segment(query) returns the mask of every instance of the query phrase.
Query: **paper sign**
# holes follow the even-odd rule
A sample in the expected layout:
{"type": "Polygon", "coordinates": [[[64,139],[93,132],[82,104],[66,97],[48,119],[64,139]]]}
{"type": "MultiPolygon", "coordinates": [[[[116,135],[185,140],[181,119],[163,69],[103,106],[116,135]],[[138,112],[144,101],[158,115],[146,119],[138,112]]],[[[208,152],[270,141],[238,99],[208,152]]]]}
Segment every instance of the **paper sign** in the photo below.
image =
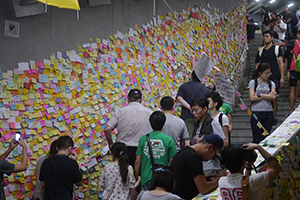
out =
{"type": "Polygon", "coordinates": [[[199,80],[203,81],[207,74],[212,70],[214,65],[212,61],[209,57],[209,56],[204,53],[203,53],[199,60],[195,63],[194,67],[193,67],[196,74],[199,79],[199,80]]]}

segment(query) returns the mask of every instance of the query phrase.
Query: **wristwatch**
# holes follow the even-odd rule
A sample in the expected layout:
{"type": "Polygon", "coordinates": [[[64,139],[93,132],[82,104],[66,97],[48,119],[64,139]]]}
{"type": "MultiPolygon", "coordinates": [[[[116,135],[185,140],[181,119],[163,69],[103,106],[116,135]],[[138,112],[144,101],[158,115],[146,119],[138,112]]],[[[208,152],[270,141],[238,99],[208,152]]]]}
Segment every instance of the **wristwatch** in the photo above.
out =
{"type": "Polygon", "coordinates": [[[257,97],[260,97],[260,93],[257,93],[257,97]]]}

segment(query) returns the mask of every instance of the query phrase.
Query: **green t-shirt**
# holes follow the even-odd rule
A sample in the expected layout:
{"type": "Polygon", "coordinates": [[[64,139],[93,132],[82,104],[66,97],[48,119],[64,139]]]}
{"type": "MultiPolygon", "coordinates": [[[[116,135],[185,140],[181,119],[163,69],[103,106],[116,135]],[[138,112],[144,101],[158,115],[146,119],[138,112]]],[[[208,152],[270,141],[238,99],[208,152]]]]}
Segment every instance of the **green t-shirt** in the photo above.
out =
{"type": "MultiPolygon", "coordinates": [[[[154,160],[155,163],[163,164],[165,165],[169,165],[169,158],[173,158],[177,152],[177,151],[174,140],[169,136],[161,132],[155,131],[154,131],[150,133],[150,141],[151,141],[154,160]]],[[[152,165],[150,157],[149,150],[147,143],[146,135],[143,135],[139,140],[139,142],[137,150],[136,155],[141,155],[141,164],[140,168],[141,178],[141,185],[145,185],[150,184],[152,176],[152,165]]]]}
{"type": "Polygon", "coordinates": [[[231,113],[232,111],[232,109],[230,105],[224,102],[223,102],[222,106],[219,108],[219,112],[224,114],[227,115],[231,113]]]}

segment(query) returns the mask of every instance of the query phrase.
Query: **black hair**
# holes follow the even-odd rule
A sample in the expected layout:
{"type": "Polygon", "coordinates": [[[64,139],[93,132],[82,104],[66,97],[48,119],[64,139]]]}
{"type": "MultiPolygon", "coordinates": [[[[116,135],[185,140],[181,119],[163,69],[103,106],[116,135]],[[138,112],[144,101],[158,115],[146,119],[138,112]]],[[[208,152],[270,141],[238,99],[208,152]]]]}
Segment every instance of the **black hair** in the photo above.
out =
{"type": "Polygon", "coordinates": [[[201,82],[197,76],[194,70],[193,69],[191,76],[192,74],[192,80],[194,81],[201,82]]]}
{"type": "Polygon", "coordinates": [[[272,68],[271,67],[269,63],[260,63],[257,68],[257,69],[253,71],[252,78],[254,79],[259,77],[259,72],[262,73],[268,69],[272,68]]]}
{"type": "Polygon", "coordinates": [[[276,19],[271,19],[269,23],[276,23],[276,19]]]}
{"type": "Polygon", "coordinates": [[[240,171],[246,159],[246,152],[241,146],[231,145],[230,146],[223,149],[220,153],[221,157],[222,157],[222,161],[226,168],[232,173],[236,173],[240,171]]]}
{"type": "Polygon", "coordinates": [[[165,191],[169,192],[173,192],[174,188],[175,178],[174,172],[172,171],[171,167],[167,166],[164,166],[164,167],[154,170],[151,182],[151,188],[155,189],[157,187],[161,187],[166,190],[165,191]]]}
{"type": "Polygon", "coordinates": [[[51,144],[50,146],[49,155],[51,157],[55,155],[56,153],[57,155],[57,144],[58,140],[54,140],[51,144]]]}
{"type": "Polygon", "coordinates": [[[268,34],[272,37],[274,37],[274,32],[270,30],[267,30],[263,32],[263,35],[268,34]]]}
{"type": "Polygon", "coordinates": [[[209,104],[208,100],[205,98],[196,98],[194,99],[193,99],[190,105],[191,109],[193,106],[198,106],[202,108],[207,107],[208,109],[208,104],[209,104]]]}
{"type": "Polygon", "coordinates": [[[220,110],[219,109],[222,105],[223,104],[223,100],[219,93],[217,92],[211,92],[205,97],[207,98],[211,98],[214,103],[217,102],[216,110],[220,110]]]}
{"type": "Polygon", "coordinates": [[[67,135],[65,136],[61,136],[57,141],[57,149],[60,150],[65,150],[70,147],[73,147],[74,145],[74,143],[71,137],[67,135]]]}
{"type": "Polygon", "coordinates": [[[127,153],[127,147],[124,143],[120,142],[115,142],[112,147],[111,150],[111,154],[112,152],[113,157],[118,159],[118,163],[123,184],[125,185],[127,181],[128,172],[128,168],[129,160],[127,153]]]}
{"type": "Polygon", "coordinates": [[[160,102],[160,104],[163,110],[172,110],[172,109],[174,105],[174,100],[173,98],[169,96],[166,96],[162,98],[160,102]]]}
{"type": "Polygon", "coordinates": [[[296,34],[300,34],[300,30],[297,30],[296,34]]]}
{"type": "Polygon", "coordinates": [[[156,111],[151,114],[149,119],[151,126],[153,130],[162,130],[163,127],[165,123],[166,119],[166,117],[164,113],[160,111],[156,111]]]}
{"type": "Polygon", "coordinates": [[[277,13],[276,18],[279,17],[280,17],[281,20],[282,17],[279,13],[278,15],[277,13]]]}

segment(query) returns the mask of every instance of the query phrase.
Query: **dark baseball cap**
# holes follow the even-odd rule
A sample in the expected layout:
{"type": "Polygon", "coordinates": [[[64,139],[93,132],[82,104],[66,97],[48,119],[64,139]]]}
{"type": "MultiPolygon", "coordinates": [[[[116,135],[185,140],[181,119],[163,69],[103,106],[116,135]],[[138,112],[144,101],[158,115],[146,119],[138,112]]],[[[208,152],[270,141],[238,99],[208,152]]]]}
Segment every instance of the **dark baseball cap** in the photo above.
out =
{"type": "Polygon", "coordinates": [[[210,144],[213,144],[214,147],[220,150],[223,148],[224,143],[222,138],[218,135],[212,133],[207,135],[201,140],[204,141],[205,141],[210,144]]]}
{"type": "Polygon", "coordinates": [[[137,100],[142,98],[142,94],[140,90],[138,89],[131,89],[128,94],[128,98],[130,99],[137,100]]]}

